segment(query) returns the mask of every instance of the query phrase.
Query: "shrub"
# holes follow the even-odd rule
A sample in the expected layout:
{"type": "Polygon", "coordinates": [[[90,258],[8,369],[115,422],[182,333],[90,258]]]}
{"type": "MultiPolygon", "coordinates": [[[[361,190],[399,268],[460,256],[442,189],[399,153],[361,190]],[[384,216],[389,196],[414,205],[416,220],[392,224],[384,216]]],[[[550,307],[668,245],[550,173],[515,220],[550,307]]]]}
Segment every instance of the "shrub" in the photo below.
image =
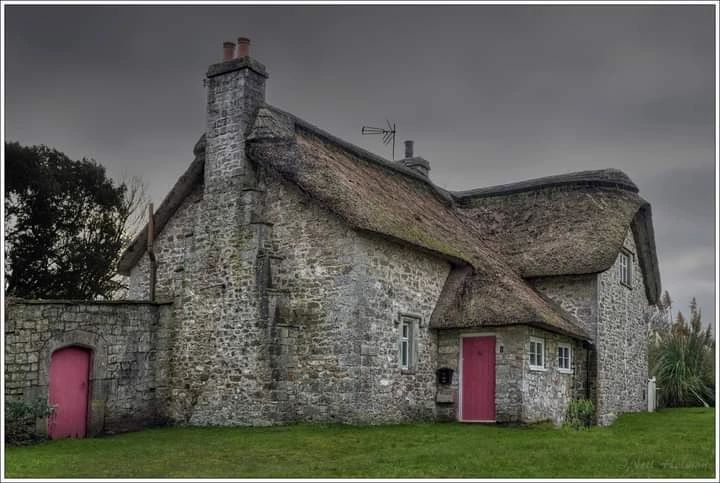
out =
{"type": "Polygon", "coordinates": [[[578,430],[590,427],[593,423],[595,411],[594,405],[591,400],[583,399],[577,399],[570,402],[566,411],[566,415],[564,425],[573,429],[578,430]]]}
{"type": "Polygon", "coordinates": [[[5,401],[5,439],[7,443],[14,444],[26,443],[44,439],[41,435],[38,434],[35,427],[36,419],[46,417],[52,414],[53,407],[49,405],[45,399],[39,398],[31,402],[21,401],[5,401]]]}

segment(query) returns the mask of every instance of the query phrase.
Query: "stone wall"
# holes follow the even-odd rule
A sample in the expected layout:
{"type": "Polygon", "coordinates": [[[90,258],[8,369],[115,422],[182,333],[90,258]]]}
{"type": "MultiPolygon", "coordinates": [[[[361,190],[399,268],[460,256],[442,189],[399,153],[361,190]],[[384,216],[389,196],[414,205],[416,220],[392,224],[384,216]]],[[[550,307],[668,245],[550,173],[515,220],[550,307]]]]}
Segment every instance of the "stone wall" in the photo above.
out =
{"type": "MultiPolygon", "coordinates": [[[[192,274],[187,273],[194,263],[193,259],[201,257],[204,236],[202,226],[202,217],[204,213],[203,188],[200,184],[183,202],[174,215],[170,218],[160,234],[154,245],[156,254],[157,266],[156,300],[167,300],[182,292],[187,276],[192,274]]],[[[129,288],[127,296],[132,300],[145,300],[149,299],[150,262],[146,251],[131,271],[128,283],[129,288]]]]}
{"type": "Polygon", "coordinates": [[[523,403],[522,422],[529,422],[551,421],[559,425],[564,420],[568,404],[574,399],[584,398],[586,352],[580,343],[571,338],[534,328],[529,328],[523,353],[523,380],[522,387],[523,403]],[[543,339],[545,344],[545,370],[531,369],[529,363],[529,337],[535,337],[543,339]],[[562,343],[570,345],[572,354],[572,370],[569,374],[558,369],[558,345],[562,343]]]}
{"type": "Polygon", "coordinates": [[[535,289],[544,294],[560,305],[563,309],[575,317],[584,327],[594,340],[597,322],[597,300],[596,296],[597,284],[597,274],[575,275],[531,278],[527,280],[535,289]]]}
{"type": "MultiPolygon", "coordinates": [[[[598,274],[588,274],[586,275],[578,275],[543,277],[528,279],[532,286],[557,303],[566,311],[572,315],[581,323],[590,336],[591,343],[595,344],[597,339],[598,303],[597,295],[598,285],[598,274]]],[[[577,359],[575,364],[582,365],[582,374],[575,378],[575,384],[574,393],[577,397],[589,399],[596,403],[596,381],[597,359],[596,351],[592,348],[588,359],[583,347],[583,360],[577,359]],[[589,388],[585,381],[589,379],[589,388]]]]}
{"type": "Polygon", "coordinates": [[[523,399],[522,395],[523,359],[523,348],[527,339],[527,326],[508,326],[489,329],[477,329],[463,330],[455,329],[438,331],[438,367],[445,367],[453,370],[452,383],[448,386],[438,385],[437,410],[439,419],[454,420],[459,418],[460,376],[459,366],[460,362],[460,355],[461,335],[465,334],[482,335],[494,335],[496,339],[496,387],[495,392],[496,422],[521,422],[523,399]]]}
{"type": "Polygon", "coordinates": [[[374,423],[433,418],[434,408],[436,339],[427,324],[449,270],[448,263],[371,234],[355,232],[334,215],[307,198],[293,185],[272,178],[268,180],[265,217],[272,222],[272,247],[275,257],[271,259],[272,296],[277,297],[278,357],[273,371],[277,394],[287,399],[286,411],[277,415],[292,421],[332,421],[374,423]],[[399,363],[399,322],[401,314],[412,316],[418,321],[415,346],[417,365],[409,371],[401,371],[399,363]]]}
{"type": "Polygon", "coordinates": [[[597,351],[598,419],[601,424],[610,424],[620,413],[646,410],[646,397],[648,370],[647,347],[647,329],[643,314],[649,307],[633,235],[629,230],[623,245],[632,258],[632,282],[630,288],[620,282],[619,265],[619,257],[610,269],[600,274],[598,285],[599,314],[598,318],[597,351]]]}
{"type": "MultiPolygon", "coordinates": [[[[92,350],[92,366],[90,378],[89,434],[125,431],[163,422],[167,416],[164,411],[168,397],[169,352],[173,341],[170,305],[138,302],[34,301],[7,299],[5,307],[5,395],[8,400],[48,399],[50,359],[54,351],[63,347],[77,345],[92,350]]],[[[40,424],[40,431],[46,431],[46,424],[40,424]]]]}
{"type": "MultiPolygon", "coordinates": [[[[277,410],[273,399],[270,361],[273,347],[267,314],[263,312],[264,293],[257,284],[267,256],[265,244],[269,227],[261,214],[263,193],[257,182],[253,168],[246,159],[244,147],[245,134],[264,98],[264,69],[252,60],[245,59],[211,66],[207,81],[208,96],[204,183],[189,196],[157,237],[155,245],[158,262],[156,294],[173,300],[173,316],[176,322],[176,344],[171,360],[169,416],[174,423],[202,425],[261,425],[274,423],[277,410]]],[[[130,294],[144,299],[148,295],[149,263],[146,253],[130,273],[130,294]]]]}
{"type": "Polygon", "coordinates": [[[454,369],[452,384],[448,386],[440,386],[438,390],[438,415],[440,419],[457,419],[459,410],[460,384],[459,364],[461,335],[494,335],[496,339],[496,388],[495,401],[497,422],[517,422],[530,423],[542,421],[551,421],[558,424],[563,421],[568,403],[574,398],[583,397],[585,377],[585,351],[581,344],[568,337],[526,326],[507,326],[472,330],[440,330],[438,336],[438,366],[454,369]],[[529,364],[529,344],[531,336],[545,339],[546,370],[531,370],[529,364]],[[568,374],[557,370],[557,343],[567,343],[573,347],[573,372],[568,374]]]}

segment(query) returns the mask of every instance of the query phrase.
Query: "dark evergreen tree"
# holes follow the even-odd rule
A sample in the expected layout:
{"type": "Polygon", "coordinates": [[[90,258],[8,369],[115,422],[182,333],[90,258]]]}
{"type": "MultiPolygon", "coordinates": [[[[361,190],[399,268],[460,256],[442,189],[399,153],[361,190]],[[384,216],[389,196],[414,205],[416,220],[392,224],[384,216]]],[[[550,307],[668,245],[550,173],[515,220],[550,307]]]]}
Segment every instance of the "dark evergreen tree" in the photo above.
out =
{"type": "Polygon", "coordinates": [[[141,200],[139,184],[114,183],[106,174],[104,167],[89,159],[73,160],[61,152],[46,146],[24,147],[17,143],[5,143],[5,199],[6,295],[28,298],[109,298],[124,285],[116,275],[116,265],[122,250],[128,241],[128,225],[141,200]]]}

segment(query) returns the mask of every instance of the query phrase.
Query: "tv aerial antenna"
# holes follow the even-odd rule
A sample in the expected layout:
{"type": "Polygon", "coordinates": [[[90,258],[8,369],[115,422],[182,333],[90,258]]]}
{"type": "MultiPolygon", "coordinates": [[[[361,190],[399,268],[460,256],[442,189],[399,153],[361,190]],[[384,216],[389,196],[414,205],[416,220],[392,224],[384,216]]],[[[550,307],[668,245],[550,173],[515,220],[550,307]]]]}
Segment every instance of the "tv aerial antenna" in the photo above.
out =
{"type": "Polygon", "coordinates": [[[369,126],[362,126],[362,135],[382,135],[383,144],[387,145],[392,143],[392,160],[395,161],[395,149],[396,129],[396,125],[394,122],[391,126],[390,121],[386,119],[387,129],[369,126]]]}

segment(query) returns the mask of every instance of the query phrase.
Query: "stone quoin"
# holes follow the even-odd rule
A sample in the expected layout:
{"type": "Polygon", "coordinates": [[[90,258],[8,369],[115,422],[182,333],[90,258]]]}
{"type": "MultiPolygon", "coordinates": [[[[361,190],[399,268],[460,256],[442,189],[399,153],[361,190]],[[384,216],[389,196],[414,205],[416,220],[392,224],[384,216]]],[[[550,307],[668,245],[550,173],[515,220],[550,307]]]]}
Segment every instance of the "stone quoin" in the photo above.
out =
{"type": "Polygon", "coordinates": [[[52,353],[73,345],[91,350],[87,435],[136,429],[153,424],[212,425],[270,425],[298,422],[380,423],[443,420],[514,422],[562,421],[569,402],[580,397],[594,400],[599,424],[610,424],[619,413],[645,409],[648,368],[643,313],[659,299],[660,283],[650,207],[628,176],[615,169],[579,172],[460,192],[447,191],[430,181],[430,162],[415,154],[413,142],[406,142],[405,158],[395,163],[363,150],[273,106],[265,101],[266,67],[251,56],[249,39],[223,43],[222,60],[207,69],[207,128],[193,148],[193,161],[152,216],[154,269],[148,255],[148,228],[140,232],[121,258],[118,271],[129,278],[128,302],[6,300],[6,399],[47,398],[52,353]],[[463,343],[481,337],[483,343],[463,343]]]}

